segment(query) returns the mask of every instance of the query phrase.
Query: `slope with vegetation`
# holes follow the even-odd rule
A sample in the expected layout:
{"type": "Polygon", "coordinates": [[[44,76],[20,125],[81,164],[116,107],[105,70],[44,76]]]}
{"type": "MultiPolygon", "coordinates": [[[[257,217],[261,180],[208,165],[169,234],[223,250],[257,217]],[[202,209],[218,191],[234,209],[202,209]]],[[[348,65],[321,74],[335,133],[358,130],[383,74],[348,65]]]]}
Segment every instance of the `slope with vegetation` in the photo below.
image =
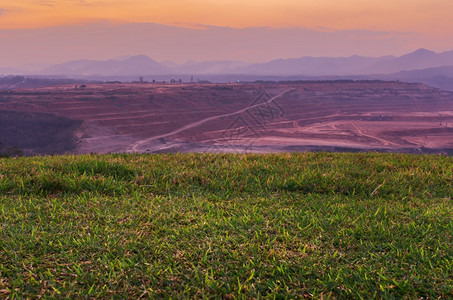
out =
{"type": "Polygon", "coordinates": [[[453,157],[367,153],[363,154],[299,153],[262,155],[172,154],[152,155],[104,155],[4,158],[0,159],[0,297],[58,297],[71,298],[85,296],[98,298],[123,297],[133,298],[148,297],[198,298],[220,296],[227,298],[277,297],[388,298],[453,298],[453,202],[453,157]]]}

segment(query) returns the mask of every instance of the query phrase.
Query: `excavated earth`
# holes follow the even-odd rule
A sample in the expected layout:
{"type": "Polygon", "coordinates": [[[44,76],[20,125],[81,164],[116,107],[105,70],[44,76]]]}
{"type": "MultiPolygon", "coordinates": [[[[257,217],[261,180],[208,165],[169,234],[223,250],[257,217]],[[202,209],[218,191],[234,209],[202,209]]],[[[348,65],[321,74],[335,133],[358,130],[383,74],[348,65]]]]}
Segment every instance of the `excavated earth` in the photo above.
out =
{"type": "Polygon", "coordinates": [[[418,84],[376,81],[321,81],[315,82],[212,84],[90,84],[85,89],[68,85],[28,89],[0,91],[0,142],[3,147],[15,146],[27,154],[137,152],[256,152],[260,153],[304,151],[368,151],[453,154],[453,93],[418,84]]]}

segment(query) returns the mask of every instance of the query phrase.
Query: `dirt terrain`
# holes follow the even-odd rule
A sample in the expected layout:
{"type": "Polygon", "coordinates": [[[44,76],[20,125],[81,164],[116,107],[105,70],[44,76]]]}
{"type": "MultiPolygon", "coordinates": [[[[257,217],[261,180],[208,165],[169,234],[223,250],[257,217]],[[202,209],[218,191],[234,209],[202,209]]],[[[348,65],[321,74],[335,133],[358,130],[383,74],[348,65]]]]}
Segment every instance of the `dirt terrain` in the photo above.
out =
{"type": "Polygon", "coordinates": [[[366,81],[321,81],[309,82],[226,84],[90,84],[86,87],[67,85],[29,89],[0,91],[0,143],[24,149],[27,153],[156,152],[270,152],[293,151],[373,151],[453,154],[453,93],[440,90],[423,85],[398,82],[366,81]]]}

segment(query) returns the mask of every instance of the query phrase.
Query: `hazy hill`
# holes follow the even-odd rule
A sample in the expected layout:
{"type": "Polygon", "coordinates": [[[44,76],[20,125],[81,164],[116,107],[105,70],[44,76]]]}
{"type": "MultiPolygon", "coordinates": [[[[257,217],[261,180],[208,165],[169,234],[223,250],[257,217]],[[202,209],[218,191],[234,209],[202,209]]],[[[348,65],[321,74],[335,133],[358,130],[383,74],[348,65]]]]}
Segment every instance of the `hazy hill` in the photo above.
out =
{"type": "Polygon", "coordinates": [[[357,56],[356,55],[349,57],[339,57],[335,58],[331,57],[306,57],[274,60],[266,63],[253,64],[241,69],[239,73],[276,75],[332,75],[355,74],[362,73],[364,65],[369,66],[384,61],[388,61],[394,58],[393,56],[388,56],[376,58],[357,56]]]}
{"type": "Polygon", "coordinates": [[[196,75],[207,75],[211,76],[218,75],[251,76],[251,80],[260,79],[264,76],[282,77],[295,76],[367,76],[371,77],[379,75],[397,74],[395,78],[403,80],[407,77],[412,78],[420,78],[445,76],[450,77],[442,67],[453,66],[453,51],[438,53],[424,49],[420,49],[411,53],[397,57],[393,56],[373,57],[355,56],[345,57],[305,57],[273,60],[268,62],[249,64],[239,61],[220,60],[196,62],[189,62],[182,64],[171,62],[159,63],[144,55],[128,56],[107,60],[76,60],[63,63],[44,68],[38,71],[36,66],[27,70],[23,67],[15,69],[7,68],[0,68],[0,74],[35,74],[51,76],[83,76],[87,78],[96,79],[121,76],[126,77],[168,75],[196,75]],[[417,71],[413,74],[403,73],[398,73],[404,71],[417,71]]]}
{"type": "Polygon", "coordinates": [[[385,74],[403,71],[415,70],[438,67],[444,66],[453,65],[453,51],[438,53],[424,49],[418,49],[420,50],[386,61],[382,61],[375,64],[364,70],[367,73],[376,73],[385,74]]]}
{"type": "Polygon", "coordinates": [[[184,64],[180,65],[176,64],[169,64],[173,72],[181,74],[218,74],[237,73],[239,69],[248,65],[248,64],[244,62],[239,61],[219,60],[214,61],[194,62],[188,62],[184,64]]]}
{"type": "Polygon", "coordinates": [[[12,75],[23,74],[27,73],[26,71],[17,69],[15,68],[4,67],[0,67],[0,75],[12,75]]]}
{"type": "Polygon", "coordinates": [[[168,68],[144,55],[138,55],[122,60],[108,60],[104,61],[88,60],[77,60],[55,65],[45,69],[40,73],[44,75],[81,75],[90,76],[94,75],[105,76],[130,75],[162,74],[169,72],[168,68]]]}
{"type": "Polygon", "coordinates": [[[373,74],[388,74],[403,71],[414,70],[444,66],[453,65],[453,51],[438,53],[424,49],[420,49],[411,53],[399,57],[389,56],[380,57],[376,58],[359,56],[343,57],[331,58],[333,57],[306,57],[286,59],[279,59],[264,63],[252,64],[241,69],[239,73],[275,75],[348,75],[373,74]]]}
{"type": "Polygon", "coordinates": [[[441,67],[428,68],[419,70],[403,71],[387,75],[377,77],[381,79],[392,80],[399,80],[409,82],[421,82],[425,84],[430,86],[435,87],[446,90],[453,91],[453,66],[443,66],[441,67]]]}

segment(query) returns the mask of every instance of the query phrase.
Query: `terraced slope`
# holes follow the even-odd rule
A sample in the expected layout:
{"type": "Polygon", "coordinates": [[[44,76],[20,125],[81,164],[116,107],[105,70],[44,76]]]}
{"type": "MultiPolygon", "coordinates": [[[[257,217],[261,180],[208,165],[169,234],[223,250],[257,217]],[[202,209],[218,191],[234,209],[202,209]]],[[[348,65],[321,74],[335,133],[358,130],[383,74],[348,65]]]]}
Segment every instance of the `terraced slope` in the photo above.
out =
{"type": "MultiPolygon", "coordinates": [[[[230,84],[95,84],[82,89],[70,85],[35,89],[0,92],[0,111],[45,113],[80,121],[81,125],[71,133],[77,145],[68,151],[77,153],[198,151],[203,152],[261,152],[284,151],[325,150],[417,152],[453,152],[453,93],[431,88],[421,84],[373,81],[327,81],[321,82],[230,84]]],[[[62,153],[61,149],[54,148],[56,153],[62,153]]]]}

